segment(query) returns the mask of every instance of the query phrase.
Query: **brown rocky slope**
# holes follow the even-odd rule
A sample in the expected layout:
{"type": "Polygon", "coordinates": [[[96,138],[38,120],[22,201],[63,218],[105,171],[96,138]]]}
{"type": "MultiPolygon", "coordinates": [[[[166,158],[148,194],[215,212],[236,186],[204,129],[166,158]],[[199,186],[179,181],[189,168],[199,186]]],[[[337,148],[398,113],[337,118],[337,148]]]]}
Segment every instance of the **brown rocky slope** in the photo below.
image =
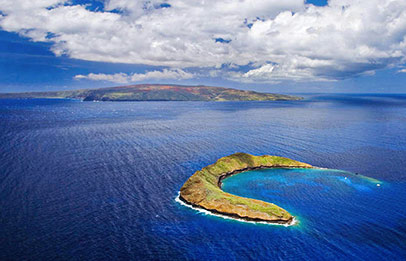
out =
{"type": "Polygon", "coordinates": [[[293,220],[293,216],[288,212],[282,208],[274,204],[259,200],[237,196],[224,192],[221,188],[221,183],[224,178],[244,171],[267,168],[313,168],[311,165],[282,157],[265,155],[263,156],[255,156],[244,153],[237,153],[221,158],[215,163],[206,167],[196,172],[185,182],[180,191],[180,199],[186,203],[196,207],[202,208],[211,212],[249,221],[261,221],[270,223],[291,224],[293,220]]]}

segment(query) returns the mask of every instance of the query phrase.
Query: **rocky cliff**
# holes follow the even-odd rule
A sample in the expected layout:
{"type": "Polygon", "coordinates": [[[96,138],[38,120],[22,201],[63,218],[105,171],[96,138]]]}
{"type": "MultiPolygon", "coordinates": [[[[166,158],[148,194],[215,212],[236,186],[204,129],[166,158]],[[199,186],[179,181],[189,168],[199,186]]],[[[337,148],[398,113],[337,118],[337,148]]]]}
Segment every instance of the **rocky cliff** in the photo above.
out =
{"type": "Polygon", "coordinates": [[[221,186],[222,180],[227,177],[245,171],[264,168],[312,168],[311,165],[282,157],[265,155],[263,156],[255,156],[243,153],[237,153],[232,155],[221,158],[215,163],[204,168],[196,172],[185,182],[180,191],[180,199],[185,202],[193,206],[205,209],[212,212],[250,221],[262,221],[272,223],[289,224],[293,221],[293,216],[285,210],[277,205],[259,200],[237,196],[222,191],[221,186]]]}

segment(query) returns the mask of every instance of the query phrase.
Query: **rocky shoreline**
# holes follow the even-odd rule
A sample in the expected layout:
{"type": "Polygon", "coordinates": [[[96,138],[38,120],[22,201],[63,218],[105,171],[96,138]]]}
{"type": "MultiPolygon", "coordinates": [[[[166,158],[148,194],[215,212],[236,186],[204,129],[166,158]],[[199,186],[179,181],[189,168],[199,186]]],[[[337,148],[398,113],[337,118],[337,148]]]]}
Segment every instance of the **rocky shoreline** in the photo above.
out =
{"type": "Polygon", "coordinates": [[[284,227],[291,226],[297,224],[297,220],[294,216],[292,220],[290,223],[280,223],[268,222],[261,220],[257,220],[257,221],[245,219],[236,216],[232,216],[221,213],[216,212],[205,209],[197,205],[193,205],[187,202],[183,199],[181,198],[180,193],[179,193],[177,197],[176,196],[175,201],[184,206],[199,212],[205,215],[209,215],[222,218],[224,219],[228,219],[237,221],[245,223],[258,224],[276,225],[281,226],[286,226],[284,227]]]}
{"type": "Polygon", "coordinates": [[[193,207],[206,210],[214,214],[223,215],[228,217],[247,221],[289,225],[293,223],[294,217],[285,210],[274,204],[259,200],[241,197],[227,193],[221,190],[222,181],[226,178],[239,173],[256,169],[277,168],[313,168],[311,165],[286,158],[266,155],[262,156],[255,156],[243,153],[237,153],[220,159],[215,163],[204,168],[193,175],[185,182],[180,191],[179,199],[183,202],[193,207]]]}

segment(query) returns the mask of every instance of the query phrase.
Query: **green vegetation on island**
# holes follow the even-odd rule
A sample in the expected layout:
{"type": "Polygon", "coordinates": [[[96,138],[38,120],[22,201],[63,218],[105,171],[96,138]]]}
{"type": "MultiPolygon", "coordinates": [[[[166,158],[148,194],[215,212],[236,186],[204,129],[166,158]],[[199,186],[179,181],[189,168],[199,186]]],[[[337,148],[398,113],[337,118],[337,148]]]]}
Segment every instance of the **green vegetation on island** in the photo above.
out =
{"type": "Polygon", "coordinates": [[[216,162],[196,172],[185,182],[180,191],[180,199],[185,202],[195,207],[202,208],[211,212],[221,214],[240,219],[252,221],[262,221],[270,223],[291,224],[293,220],[293,216],[285,210],[274,204],[254,199],[237,196],[229,193],[224,192],[221,188],[221,183],[224,178],[245,171],[257,169],[272,168],[313,168],[311,165],[282,157],[265,155],[263,156],[255,156],[244,153],[237,153],[221,158],[216,162]]]}
{"type": "Polygon", "coordinates": [[[78,99],[86,101],[265,101],[288,100],[299,100],[303,98],[294,96],[278,94],[262,93],[258,92],[219,87],[199,86],[166,85],[152,84],[140,84],[136,85],[106,88],[73,90],[69,91],[39,92],[11,93],[0,93],[0,98],[63,98],[78,99]]]}

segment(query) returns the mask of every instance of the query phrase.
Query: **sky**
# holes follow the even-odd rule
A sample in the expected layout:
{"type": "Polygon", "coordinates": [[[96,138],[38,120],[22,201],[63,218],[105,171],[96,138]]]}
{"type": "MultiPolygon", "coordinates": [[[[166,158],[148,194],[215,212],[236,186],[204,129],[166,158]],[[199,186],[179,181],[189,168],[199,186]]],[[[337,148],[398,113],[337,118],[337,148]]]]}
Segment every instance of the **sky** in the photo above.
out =
{"type": "Polygon", "coordinates": [[[269,92],[292,93],[329,93],[333,92],[350,93],[406,93],[406,0],[283,0],[152,0],[148,1],[122,0],[12,0],[0,0],[0,92],[48,91],[115,86],[143,83],[158,83],[220,86],[269,92]]]}

